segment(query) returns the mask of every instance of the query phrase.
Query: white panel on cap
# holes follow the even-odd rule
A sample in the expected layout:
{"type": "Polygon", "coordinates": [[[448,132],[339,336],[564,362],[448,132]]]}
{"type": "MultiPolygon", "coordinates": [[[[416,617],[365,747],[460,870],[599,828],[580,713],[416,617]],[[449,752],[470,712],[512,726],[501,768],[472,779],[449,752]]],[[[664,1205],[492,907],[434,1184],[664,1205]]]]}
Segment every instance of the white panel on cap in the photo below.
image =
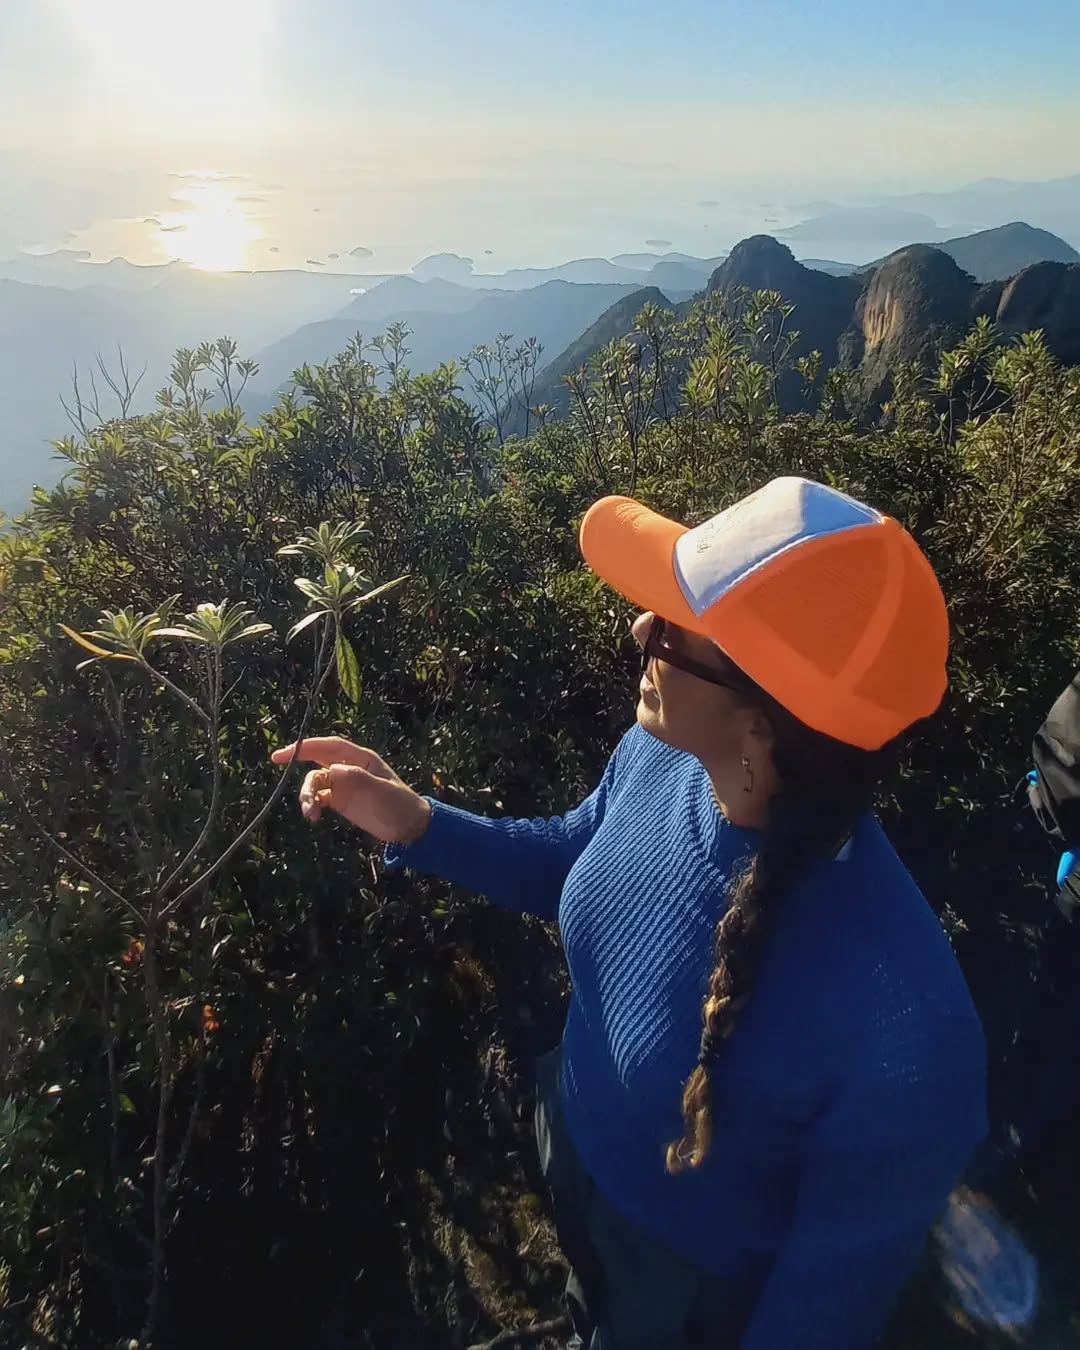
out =
{"type": "Polygon", "coordinates": [[[680,537],[675,547],[675,573],[687,601],[698,618],[739,582],[778,555],[818,537],[881,522],[882,514],[829,487],[794,476],[777,479],[680,537]]]}

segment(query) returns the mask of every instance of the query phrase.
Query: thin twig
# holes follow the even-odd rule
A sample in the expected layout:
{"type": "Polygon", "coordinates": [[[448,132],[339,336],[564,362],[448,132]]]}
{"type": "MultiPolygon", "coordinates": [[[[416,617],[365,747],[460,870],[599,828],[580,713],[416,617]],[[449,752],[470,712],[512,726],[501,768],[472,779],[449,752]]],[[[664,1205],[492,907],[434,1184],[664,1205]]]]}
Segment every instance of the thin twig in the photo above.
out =
{"type": "Polygon", "coordinates": [[[211,716],[202,708],[200,704],[159,670],[152,666],[146,659],[142,657],[140,664],[145,671],[169,689],[179,698],[209,727],[211,716]]]}
{"type": "Polygon", "coordinates": [[[216,821],[219,809],[222,783],[222,759],[220,745],[220,719],[222,707],[223,658],[220,648],[213,652],[213,671],[211,677],[211,713],[208,740],[212,764],[212,788],[211,799],[204,824],[196,840],[159,889],[159,895],[164,898],[178,878],[183,875],[194,858],[200,853],[208,838],[216,821]]]}
{"type": "Polygon", "coordinates": [[[315,666],[314,677],[293,752],[283,770],[275,787],[265,803],[216,860],[162,908],[162,918],[172,913],[192,894],[205,884],[217,873],[267,817],[284,790],[288,777],[299,755],[310,718],[317,700],[333,667],[333,661],[326,656],[333,625],[327,623],[324,627],[323,636],[315,666]]]}

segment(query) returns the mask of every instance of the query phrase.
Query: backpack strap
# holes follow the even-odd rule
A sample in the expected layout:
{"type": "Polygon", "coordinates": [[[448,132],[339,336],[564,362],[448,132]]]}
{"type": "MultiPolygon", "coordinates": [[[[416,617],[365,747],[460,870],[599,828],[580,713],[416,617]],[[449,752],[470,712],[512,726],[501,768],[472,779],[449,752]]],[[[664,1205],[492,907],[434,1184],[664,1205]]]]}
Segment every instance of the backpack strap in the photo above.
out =
{"type": "Polygon", "coordinates": [[[1059,888],[1055,901],[1058,908],[1069,922],[1075,922],[1080,914],[1080,852],[1071,850],[1062,855],[1057,874],[1057,880],[1059,888]]]}
{"type": "Polygon", "coordinates": [[[1056,700],[1047,717],[1036,733],[1032,748],[1036,774],[1029,778],[1029,798],[1037,816],[1047,833],[1066,850],[1080,847],[1080,673],[1056,700]]]}

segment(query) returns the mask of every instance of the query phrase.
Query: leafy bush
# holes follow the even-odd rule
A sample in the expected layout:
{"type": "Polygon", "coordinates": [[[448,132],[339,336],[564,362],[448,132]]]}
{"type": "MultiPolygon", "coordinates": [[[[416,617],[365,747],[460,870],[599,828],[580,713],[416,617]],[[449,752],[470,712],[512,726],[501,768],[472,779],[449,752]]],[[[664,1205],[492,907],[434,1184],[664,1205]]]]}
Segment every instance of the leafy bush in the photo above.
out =
{"type": "Polygon", "coordinates": [[[445,1175],[448,1085],[473,1080],[482,1036],[486,1084],[556,1031],[559,978],[550,936],[427,883],[384,877],[362,839],[332,824],[313,833],[277,801],[268,751],[308,724],[374,744],[417,787],[479,811],[557,810],[585,793],[632,710],[627,610],[578,565],[574,526],[600,493],[629,491],[686,520],[702,519],[779,472],[805,473],[872,500],[914,529],[942,577],[954,620],[953,691],[931,734],[914,739],[884,814],[963,957],[1001,1057],[1039,953],[1046,859],[1011,797],[1034,725],[1077,661],[1080,563],[1068,526],[1080,508],[1080,372],[1059,369],[1036,334],[1009,348],[983,323],[931,373],[902,369],[880,425],[859,426],[845,414],[844,378],[806,357],[792,367],[791,309],[770,293],[724,308],[702,303],[683,319],[652,309],[569,383],[569,416],[504,444],[503,390],[531,389],[536,357],[505,342],[494,356],[526,363],[518,376],[473,364],[472,378],[493,381],[497,429],[459,396],[455,368],[410,375],[401,332],[374,353],[358,344],[321,368],[297,371],[296,386],[257,427],[245,424],[234,383],[250,372],[227,342],[180,354],[154,414],[95,425],[59,447],[71,470],[0,543],[0,1299],[14,1343],[89,1344],[135,1333],[203,1344],[251,1336],[252,1304],[262,1303],[264,1340],[332,1339],[349,1322],[395,1345],[417,1294],[418,1260],[407,1230],[422,1227],[423,1179],[445,1175]],[[815,412],[782,413],[777,389],[803,380],[815,412]],[[296,622],[295,555],[320,566],[300,587],[310,612],[296,622]],[[383,597],[374,582],[409,574],[406,586],[383,597]],[[288,1272],[287,1291],[267,1288],[265,1270],[288,1272]],[[542,1022],[517,1010],[531,987],[542,1022]]]}

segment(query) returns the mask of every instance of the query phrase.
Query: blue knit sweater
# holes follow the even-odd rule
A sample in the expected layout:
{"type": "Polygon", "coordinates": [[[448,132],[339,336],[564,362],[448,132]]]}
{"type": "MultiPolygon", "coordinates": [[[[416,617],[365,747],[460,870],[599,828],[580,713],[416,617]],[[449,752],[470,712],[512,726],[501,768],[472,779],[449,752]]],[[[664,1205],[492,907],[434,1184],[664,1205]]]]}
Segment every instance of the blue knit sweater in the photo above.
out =
{"type": "Polygon", "coordinates": [[[620,743],[595,793],[561,819],[489,820],[436,803],[429,829],[418,845],[388,851],[388,863],[444,877],[499,904],[559,922],[574,987],[563,1042],[563,1102],[568,1132],[601,1192],[627,1219],[698,1266],[761,1289],[741,1350],[867,1350],[882,1330],[895,1296],[917,1261],[927,1233],[985,1130],[985,1050],[978,1018],[944,932],[872,816],[862,820],[841,859],[815,866],[782,901],[757,978],[753,996],[712,1069],[716,1127],[711,1151],[700,1169],[674,1178],[665,1172],[664,1147],[681,1133],[680,1092],[696,1061],[714,934],[730,877],[753,846],[754,834],[734,827],[718,812],[704,768],[635,727],[620,743]]]}

